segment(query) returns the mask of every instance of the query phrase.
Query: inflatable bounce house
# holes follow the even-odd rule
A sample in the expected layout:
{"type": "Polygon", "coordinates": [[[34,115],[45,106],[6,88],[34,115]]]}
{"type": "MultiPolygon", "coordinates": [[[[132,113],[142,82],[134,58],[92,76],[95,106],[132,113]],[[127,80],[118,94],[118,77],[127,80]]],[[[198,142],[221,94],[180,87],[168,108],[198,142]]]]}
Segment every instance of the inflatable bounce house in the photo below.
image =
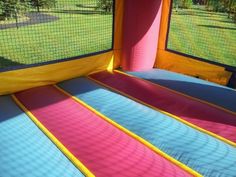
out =
{"type": "Polygon", "coordinates": [[[236,27],[235,22],[236,4],[233,0],[228,9],[226,1],[219,0],[217,7],[212,1],[154,0],[55,0],[30,1],[0,1],[0,177],[144,177],[170,177],[195,176],[218,177],[236,177],[236,27]]]}

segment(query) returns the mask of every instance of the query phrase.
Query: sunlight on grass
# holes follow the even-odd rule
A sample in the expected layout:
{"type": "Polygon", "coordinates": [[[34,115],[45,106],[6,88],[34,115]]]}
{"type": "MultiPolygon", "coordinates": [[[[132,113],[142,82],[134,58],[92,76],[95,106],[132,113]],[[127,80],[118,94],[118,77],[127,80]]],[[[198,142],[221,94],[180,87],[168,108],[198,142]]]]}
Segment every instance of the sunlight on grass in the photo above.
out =
{"type": "MultiPolygon", "coordinates": [[[[65,7],[64,9],[60,8],[51,9],[47,14],[58,17],[60,19],[52,22],[30,25],[21,27],[17,30],[16,28],[12,28],[0,30],[0,60],[4,61],[6,62],[0,62],[0,68],[3,68],[11,65],[16,65],[16,63],[23,64],[32,64],[66,58],[73,57],[96,52],[111,49],[112,45],[112,15],[105,15],[97,12],[92,8],[77,7],[77,5],[83,3],[86,5],[85,0],[73,1],[60,1],[56,6],[65,7]]],[[[46,10],[42,12],[45,14],[46,10]]],[[[89,4],[91,5],[92,0],[89,4]]]]}
{"type": "Polygon", "coordinates": [[[168,48],[169,49],[190,55],[220,63],[229,65],[236,66],[236,24],[232,20],[227,18],[227,14],[222,13],[210,12],[200,9],[182,9],[177,12],[173,11],[171,19],[171,23],[169,35],[168,48]]]}

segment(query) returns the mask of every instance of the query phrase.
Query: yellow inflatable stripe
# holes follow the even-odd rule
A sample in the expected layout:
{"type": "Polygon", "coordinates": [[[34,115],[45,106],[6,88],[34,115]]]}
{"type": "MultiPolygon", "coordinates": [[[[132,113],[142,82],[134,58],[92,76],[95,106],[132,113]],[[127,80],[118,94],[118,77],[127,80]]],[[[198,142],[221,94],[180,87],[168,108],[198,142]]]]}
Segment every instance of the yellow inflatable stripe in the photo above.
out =
{"type": "Polygon", "coordinates": [[[181,118],[170,113],[157,108],[144,102],[129,95],[120,91],[105,84],[92,78],[88,76],[89,79],[99,84],[112,90],[114,90],[118,93],[119,93],[133,100],[142,104],[155,110],[159,112],[175,119],[197,130],[204,133],[209,135],[222,141],[234,147],[236,147],[236,143],[233,142],[225,138],[214,133],[197,126],[189,122],[188,122],[181,118]]]}
{"type": "Polygon", "coordinates": [[[12,97],[16,103],[30,118],[43,133],[53,142],[66,157],[72,162],[75,166],[76,167],[87,177],[95,177],[95,175],[86,168],[82,163],[82,162],[77,159],[62,143],[46,128],[31,112],[17,99],[15,95],[12,95],[12,97]]]}
{"type": "Polygon", "coordinates": [[[56,88],[66,95],[73,99],[85,107],[90,110],[103,119],[117,128],[125,133],[129,136],[135,139],[144,145],[149,148],[156,153],[160,155],[177,166],[178,166],[190,174],[197,177],[203,177],[203,176],[189,167],[179,161],[178,161],[161,150],[150,143],[132,132],[115,122],[98,111],[84,102],[78,98],[72,95],[59,87],[55,85],[54,84],[55,88],[56,88]]]}
{"type": "Polygon", "coordinates": [[[222,107],[206,101],[204,100],[198,99],[200,98],[193,97],[189,95],[179,92],[175,90],[173,90],[167,87],[160,85],[156,83],[151,82],[142,78],[137,77],[121,71],[117,70],[114,71],[117,72],[121,74],[126,75],[130,77],[138,78],[139,79],[149,83],[153,85],[155,85],[167,90],[179,95],[184,96],[193,100],[199,101],[200,102],[211,106],[224,111],[231,114],[236,115],[236,112],[234,112],[222,107]]]}

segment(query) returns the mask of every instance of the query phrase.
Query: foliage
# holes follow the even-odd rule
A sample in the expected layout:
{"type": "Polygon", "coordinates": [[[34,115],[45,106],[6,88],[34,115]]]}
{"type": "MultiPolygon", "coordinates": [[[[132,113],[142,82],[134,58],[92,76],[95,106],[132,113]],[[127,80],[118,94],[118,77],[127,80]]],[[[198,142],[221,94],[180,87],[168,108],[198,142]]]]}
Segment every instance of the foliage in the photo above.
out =
{"type": "Polygon", "coordinates": [[[206,10],[210,11],[226,13],[228,14],[228,18],[232,18],[235,22],[236,20],[236,0],[173,0],[174,9],[175,7],[177,11],[179,7],[180,8],[186,9],[191,8],[191,5],[204,5],[206,8],[206,10]]]}
{"type": "Polygon", "coordinates": [[[224,12],[225,10],[223,3],[223,1],[219,0],[209,0],[207,1],[206,2],[206,6],[208,10],[211,10],[217,12],[224,12]]]}
{"type": "Polygon", "coordinates": [[[228,13],[228,18],[230,18],[234,19],[235,22],[236,20],[235,21],[236,15],[236,0],[206,0],[206,4],[205,4],[208,10],[211,10],[217,12],[221,12],[228,13]]]}
{"type": "Polygon", "coordinates": [[[113,2],[113,0],[97,0],[97,8],[102,10],[106,12],[107,13],[108,13],[112,12],[113,2]]]}
{"type": "Polygon", "coordinates": [[[22,15],[28,11],[29,11],[30,7],[37,8],[38,12],[40,9],[41,8],[50,8],[56,5],[56,0],[0,0],[0,20],[5,20],[11,18],[16,18],[16,15],[22,15]]]}
{"type": "Polygon", "coordinates": [[[192,0],[182,0],[182,7],[185,8],[190,8],[191,7],[193,3],[192,0]]]}
{"type": "Polygon", "coordinates": [[[26,0],[0,0],[0,15],[1,19],[5,20],[6,19],[11,18],[15,18],[17,14],[18,15],[21,15],[25,13],[29,7],[29,2],[26,0]]]}
{"type": "Polygon", "coordinates": [[[193,4],[196,5],[204,5],[206,0],[193,0],[193,4]]]}
{"type": "Polygon", "coordinates": [[[232,9],[233,14],[232,17],[235,23],[236,23],[236,4],[232,9]]]}
{"type": "Polygon", "coordinates": [[[174,6],[176,9],[181,8],[187,9],[191,7],[193,3],[193,1],[191,0],[174,0],[174,6]]]}
{"type": "Polygon", "coordinates": [[[40,8],[48,8],[48,9],[52,7],[55,7],[56,3],[56,0],[30,0],[31,2],[32,7],[37,9],[38,13],[40,10],[40,8]]]}

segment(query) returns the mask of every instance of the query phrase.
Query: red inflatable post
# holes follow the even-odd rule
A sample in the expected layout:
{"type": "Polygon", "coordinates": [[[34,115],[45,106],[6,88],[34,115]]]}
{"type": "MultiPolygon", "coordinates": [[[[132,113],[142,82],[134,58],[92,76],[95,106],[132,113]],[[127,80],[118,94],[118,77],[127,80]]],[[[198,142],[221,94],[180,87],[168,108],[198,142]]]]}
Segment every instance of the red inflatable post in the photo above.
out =
{"type": "Polygon", "coordinates": [[[125,70],[132,71],[136,71],[147,70],[153,68],[156,56],[158,41],[159,32],[161,15],[162,7],[162,0],[125,0],[124,11],[124,16],[123,33],[124,31],[123,39],[122,62],[121,66],[125,70]]]}

